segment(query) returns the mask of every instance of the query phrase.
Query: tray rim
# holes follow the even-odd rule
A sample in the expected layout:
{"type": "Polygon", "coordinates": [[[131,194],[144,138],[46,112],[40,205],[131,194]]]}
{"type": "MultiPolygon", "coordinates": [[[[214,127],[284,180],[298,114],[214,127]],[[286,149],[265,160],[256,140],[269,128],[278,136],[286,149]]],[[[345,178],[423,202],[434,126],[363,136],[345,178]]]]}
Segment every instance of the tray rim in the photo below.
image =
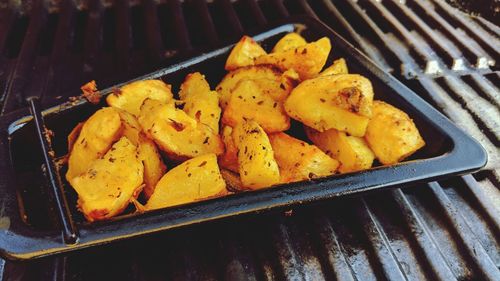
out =
{"type": "MultiPolygon", "coordinates": [[[[37,235],[33,235],[33,230],[26,224],[15,233],[0,227],[0,256],[10,259],[25,260],[80,249],[147,234],[218,219],[288,206],[309,203],[347,195],[358,194],[383,188],[390,188],[405,183],[416,183],[470,172],[481,168],[487,163],[487,154],[480,144],[461,130],[443,115],[394,77],[380,68],[376,64],[328,26],[313,18],[306,16],[299,16],[269,24],[254,38],[258,41],[263,38],[289,30],[286,26],[302,24],[312,28],[323,36],[336,37],[337,45],[341,45],[361,65],[396,92],[416,110],[421,112],[431,124],[449,139],[452,145],[451,151],[435,157],[408,161],[390,166],[383,166],[360,172],[332,176],[310,181],[279,185],[269,189],[241,193],[219,198],[153,211],[137,216],[122,216],[119,220],[102,222],[91,224],[78,224],[79,228],[80,238],[77,244],[65,244],[59,231],[35,231],[37,235]],[[386,182],[377,175],[389,170],[400,176],[399,180],[386,182]],[[429,170],[429,164],[439,166],[439,170],[429,170]],[[400,177],[405,173],[413,173],[410,177],[400,177]],[[190,219],[185,213],[194,214],[190,219]],[[128,231],[119,230],[126,227],[128,231]]],[[[8,157],[9,161],[0,162],[0,175],[7,174],[0,177],[0,191],[5,191],[9,184],[16,184],[11,178],[14,173],[10,163],[10,153],[5,135],[10,135],[31,120],[28,109],[21,109],[0,117],[0,158],[8,157]],[[4,179],[10,175],[10,179],[4,179]]],[[[118,84],[103,90],[104,95],[114,88],[138,80],[160,77],[198,63],[215,56],[226,53],[235,44],[231,44],[210,52],[200,54],[179,63],[159,69],[155,71],[118,84]]],[[[18,201],[0,196],[0,219],[4,216],[6,206],[9,214],[19,213],[18,201]]],[[[43,115],[60,112],[89,103],[82,99],[68,107],[69,102],[50,107],[43,111],[43,115]]]]}

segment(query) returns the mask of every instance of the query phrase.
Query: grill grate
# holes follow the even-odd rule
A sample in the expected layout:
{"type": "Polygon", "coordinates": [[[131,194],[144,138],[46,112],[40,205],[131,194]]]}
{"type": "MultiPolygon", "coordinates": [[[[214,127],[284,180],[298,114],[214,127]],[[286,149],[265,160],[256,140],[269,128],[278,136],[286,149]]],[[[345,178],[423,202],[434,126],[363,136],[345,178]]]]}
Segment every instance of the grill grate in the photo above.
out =
{"type": "Polygon", "coordinates": [[[25,95],[42,97],[46,105],[68,97],[86,81],[96,78],[101,88],[186,58],[191,54],[227,44],[270,21],[298,14],[309,14],[327,23],[371,57],[377,63],[434,105],[478,140],[489,153],[488,169],[476,174],[369,195],[362,198],[349,198],[309,207],[296,207],[291,215],[262,214],[213,223],[117,244],[60,257],[21,263],[0,261],[0,272],[5,280],[94,279],[149,280],[287,279],[396,280],[500,280],[500,254],[499,168],[499,127],[500,75],[498,64],[500,45],[500,28],[481,18],[471,17],[456,10],[441,0],[329,1],[281,0],[259,1],[250,0],[184,1],[103,1],[93,0],[48,2],[34,0],[17,2],[0,2],[0,106],[3,114],[24,106],[25,95]]]}

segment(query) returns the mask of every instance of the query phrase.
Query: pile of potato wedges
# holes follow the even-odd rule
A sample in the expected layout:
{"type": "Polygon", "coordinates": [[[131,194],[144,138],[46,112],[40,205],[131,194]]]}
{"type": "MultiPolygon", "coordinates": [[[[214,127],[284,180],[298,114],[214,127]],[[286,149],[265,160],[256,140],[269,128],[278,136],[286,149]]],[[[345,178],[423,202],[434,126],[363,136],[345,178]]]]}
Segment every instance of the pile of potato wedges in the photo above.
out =
{"type": "Polygon", "coordinates": [[[412,119],[404,112],[385,102],[374,100],[375,95],[370,81],[361,75],[349,73],[346,61],[342,57],[325,68],[331,49],[330,40],[325,37],[309,43],[299,33],[289,33],[279,40],[269,53],[250,37],[245,36],[235,45],[226,61],[225,68],[228,72],[213,90],[202,73],[191,73],[186,77],[177,94],[172,93],[172,87],[161,80],[146,80],[133,82],[113,91],[106,99],[108,107],[101,108],[89,118],[76,126],[68,137],[69,154],[66,178],[78,194],[78,207],[89,221],[108,219],[121,213],[132,203],[140,211],[163,208],[226,195],[238,191],[266,188],[279,184],[313,179],[340,173],[355,172],[371,168],[376,158],[383,166],[398,163],[423,147],[425,143],[412,119]],[[307,139],[298,139],[289,133],[291,122],[302,123],[307,139]]]}

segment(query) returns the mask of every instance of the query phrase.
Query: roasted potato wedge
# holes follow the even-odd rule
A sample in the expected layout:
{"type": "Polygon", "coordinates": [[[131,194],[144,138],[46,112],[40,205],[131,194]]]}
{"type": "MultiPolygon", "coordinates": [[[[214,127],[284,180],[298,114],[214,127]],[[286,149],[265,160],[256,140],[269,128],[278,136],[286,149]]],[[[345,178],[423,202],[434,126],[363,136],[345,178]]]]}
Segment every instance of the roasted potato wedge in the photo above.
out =
{"type": "Polygon", "coordinates": [[[233,48],[227,60],[225,65],[225,69],[229,71],[245,66],[254,65],[254,60],[258,57],[267,54],[265,50],[256,42],[252,38],[248,36],[243,36],[237,44],[233,48]]]}
{"type": "Polygon", "coordinates": [[[272,53],[283,52],[303,46],[307,44],[306,40],[299,34],[295,32],[291,32],[293,33],[289,33],[281,38],[272,49],[272,53]]]}
{"type": "Polygon", "coordinates": [[[331,157],[338,160],[341,164],[338,170],[341,173],[353,172],[371,168],[375,156],[364,139],[359,137],[349,136],[344,132],[338,131],[334,129],[327,130],[323,132],[319,132],[313,129],[306,127],[306,133],[309,139],[318,147],[331,157]]]}
{"type": "Polygon", "coordinates": [[[334,174],[339,166],[339,162],[326,154],[317,147],[283,133],[269,134],[269,138],[274,152],[274,156],[278,164],[281,177],[281,182],[286,183],[310,179],[327,176],[334,174]]]}
{"type": "Polygon", "coordinates": [[[73,178],[69,181],[78,194],[78,205],[88,221],[102,220],[112,217],[122,212],[128,205],[133,197],[137,197],[142,188],[143,178],[143,166],[141,162],[137,157],[137,149],[135,145],[124,136],[119,141],[115,143],[103,157],[92,162],[85,172],[73,178]]]}
{"type": "Polygon", "coordinates": [[[68,153],[70,153],[72,151],[73,147],[79,136],[83,126],[85,122],[80,122],[74,127],[70,133],[67,138],[68,146],[68,153]]]}
{"type": "Polygon", "coordinates": [[[144,166],[144,195],[147,199],[152,193],[157,183],[166,171],[166,167],[154,142],[145,136],[139,123],[134,115],[124,110],[116,109],[119,113],[122,121],[123,127],[122,135],[126,137],[137,147],[137,156],[144,166]]]}
{"type": "Polygon", "coordinates": [[[217,162],[216,154],[210,153],[209,154],[201,155],[186,161],[172,169],[163,176],[158,183],[153,193],[145,206],[145,210],[150,210],[168,207],[197,201],[201,200],[225,195],[227,194],[226,185],[221,175],[217,162]]]}
{"type": "Polygon", "coordinates": [[[290,120],[284,110],[283,105],[281,102],[276,101],[262,91],[258,84],[252,80],[241,80],[233,91],[229,102],[223,113],[222,122],[224,124],[233,127],[245,119],[252,119],[258,123],[268,133],[283,131],[287,130],[290,126],[290,120]]]}
{"type": "Polygon", "coordinates": [[[108,105],[122,109],[136,116],[138,116],[140,112],[140,108],[144,100],[148,98],[157,100],[165,103],[173,99],[173,95],[171,91],[171,86],[160,80],[143,80],[134,82],[133,82],[115,90],[112,94],[108,95],[106,99],[108,105]]]}
{"type": "Polygon", "coordinates": [[[237,147],[233,139],[232,133],[233,131],[232,127],[228,126],[224,126],[222,129],[222,139],[224,143],[225,149],[224,153],[219,157],[219,162],[220,166],[224,168],[232,171],[237,173],[239,172],[237,152],[237,147]]]}
{"type": "Polygon", "coordinates": [[[95,160],[102,157],[116,140],[118,140],[121,135],[123,128],[119,113],[113,108],[110,107],[101,109],[94,113],[83,125],[77,139],[70,152],[68,162],[68,170],[66,174],[66,178],[69,182],[73,178],[85,172],[95,160]]]}
{"type": "Polygon", "coordinates": [[[381,101],[373,101],[373,115],[369,123],[366,132],[365,139],[377,158],[381,163],[386,165],[398,163],[412,154],[425,145],[425,143],[412,119],[406,113],[391,105],[381,101]]]}
{"type": "Polygon", "coordinates": [[[226,74],[216,88],[220,99],[220,105],[224,110],[228,103],[232,94],[232,92],[239,82],[243,80],[254,80],[264,92],[275,100],[278,101],[284,101],[298,81],[294,80],[294,75],[293,71],[288,72],[282,74],[278,69],[271,66],[262,66],[253,66],[240,68],[226,74]]]}
{"type": "Polygon", "coordinates": [[[210,85],[206,80],[204,75],[199,72],[195,72],[187,75],[180,87],[179,97],[182,101],[191,96],[194,96],[201,93],[202,94],[206,93],[210,91],[210,85]]]}
{"type": "Polygon", "coordinates": [[[340,58],[340,59],[335,60],[332,65],[325,69],[320,73],[319,72],[319,76],[335,75],[340,74],[348,74],[348,68],[346,62],[344,58],[340,58]]]}
{"type": "Polygon", "coordinates": [[[322,76],[304,81],[297,86],[291,93],[285,103],[285,109],[289,116],[319,131],[324,131],[332,128],[349,133],[351,135],[361,137],[365,134],[366,127],[371,116],[371,111],[373,99],[373,89],[370,81],[362,76],[355,74],[336,75],[322,76]]]}
{"type": "Polygon", "coordinates": [[[161,150],[167,153],[169,157],[175,160],[183,160],[206,154],[213,153],[219,155],[223,153],[224,147],[219,135],[213,132],[211,128],[189,116],[183,111],[176,108],[173,102],[165,103],[156,100],[146,99],[142,105],[138,120],[143,130],[148,137],[154,140],[161,150]]]}
{"type": "Polygon", "coordinates": [[[219,133],[219,122],[221,113],[221,109],[219,105],[219,100],[218,93],[210,90],[210,86],[201,73],[197,72],[188,75],[181,86],[181,90],[179,94],[180,97],[185,103],[183,110],[191,117],[208,126],[217,134],[219,133]]]}
{"type": "Polygon", "coordinates": [[[269,187],[280,182],[280,177],[279,170],[269,139],[267,135],[257,122],[250,120],[245,120],[234,127],[233,136],[238,148],[238,156],[239,172],[243,186],[253,190],[269,187]]]}
{"type": "Polygon", "coordinates": [[[306,45],[280,52],[272,53],[258,57],[254,60],[256,65],[268,64],[273,65],[284,71],[290,69],[294,69],[300,76],[302,80],[308,79],[316,76],[321,70],[325,64],[331,49],[330,39],[323,37],[317,41],[306,44],[306,45]]]}

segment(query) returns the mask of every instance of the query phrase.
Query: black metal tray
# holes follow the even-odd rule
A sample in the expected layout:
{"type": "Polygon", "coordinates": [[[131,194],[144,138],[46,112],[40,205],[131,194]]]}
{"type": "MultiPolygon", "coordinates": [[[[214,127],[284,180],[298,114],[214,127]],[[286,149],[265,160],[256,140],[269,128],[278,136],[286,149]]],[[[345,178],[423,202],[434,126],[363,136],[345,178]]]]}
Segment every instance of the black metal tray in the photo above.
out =
{"type": "MultiPolygon", "coordinates": [[[[410,159],[397,165],[376,167],[366,171],[277,186],[269,189],[235,194],[224,197],[150,212],[138,215],[127,214],[105,222],[87,223],[76,209],[76,194],[59,176],[54,164],[54,158],[66,155],[66,136],[75,125],[89,116],[100,107],[81,100],[65,103],[40,112],[35,99],[30,101],[31,107],[3,116],[0,121],[0,256],[12,259],[27,259],[65,252],[147,234],[232,216],[308,203],[341,196],[396,186],[403,183],[435,180],[447,176],[471,172],[484,166],[487,161],[486,153],[478,143],[459,129],[446,118],[405,86],[381,69],[327,26],[311,18],[301,17],[285,23],[278,23],[268,27],[265,32],[251,35],[268,50],[286,33],[299,29],[308,42],[327,35],[332,43],[332,52],[327,64],[339,57],[346,58],[350,72],[362,74],[372,81],[376,99],[384,100],[402,109],[413,118],[427,145],[410,159]],[[43,122],[55,135],[51,144],[56,156],[48,151],[42,132],[43,122]]],[[[193,58],[184,62],[136,79],[162,79],[177,88],[188,73],[199,71],[205,74],[211,86],[215,86],[225,73],[223,65],[232,46],[228,46],[193,58]]],[[[101,91],[107,95],[114,87],[101,91]]]]}

